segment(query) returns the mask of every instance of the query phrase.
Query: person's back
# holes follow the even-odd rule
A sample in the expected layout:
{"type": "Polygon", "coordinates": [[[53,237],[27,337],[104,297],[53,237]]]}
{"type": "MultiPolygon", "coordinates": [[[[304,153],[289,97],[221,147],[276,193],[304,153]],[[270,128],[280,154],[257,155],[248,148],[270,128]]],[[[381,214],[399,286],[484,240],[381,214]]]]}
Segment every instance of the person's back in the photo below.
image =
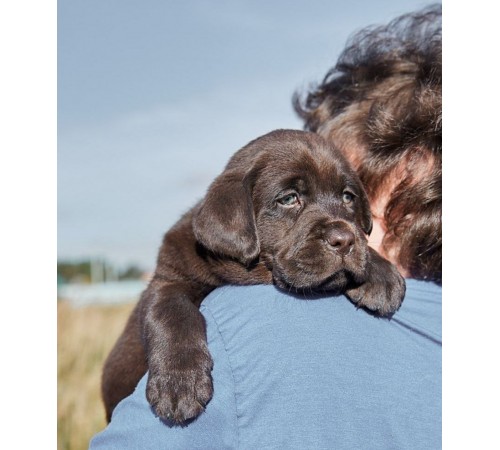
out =
{"type": "Polygon", "coordinates": [[[144,378],[135,393],[118,406],[107,429],[93,440],[91,449],[112,448],[130,449],[134,448],[219,449],[223,448],[270,449],[433,449],[441,447],[441,288],[430,282],[407,280],[407,294],[402,307],[390,320],[378,318],[356,308],[345,297],[319,297],[305,300],[291,296],[271,286],[229,287],[218,289],[203,302],[202,310],[207,322],[209,345],[214,361],[214,397],[201,417],[184,428],[167,426],[154,416],[145,397],[144,378]]]}

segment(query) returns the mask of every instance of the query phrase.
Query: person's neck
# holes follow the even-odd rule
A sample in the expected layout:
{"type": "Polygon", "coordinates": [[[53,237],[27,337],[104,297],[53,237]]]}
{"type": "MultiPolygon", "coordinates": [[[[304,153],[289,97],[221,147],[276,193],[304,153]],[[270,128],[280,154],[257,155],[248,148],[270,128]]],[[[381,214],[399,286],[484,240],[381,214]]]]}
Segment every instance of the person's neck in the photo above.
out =
{"type": "Polygon", "coordinates": [[[387,254],[382,244],[386,231],[384,220],[376,216],[373,216],[373,226],[372,231],[368,239],[368,245],[375,250],[382,256],[388,260],[395,265],[398,270],[403,277],[408,278],[409,276],[408,271],[399,265],[395,256],[396,255],[387,254]]]}

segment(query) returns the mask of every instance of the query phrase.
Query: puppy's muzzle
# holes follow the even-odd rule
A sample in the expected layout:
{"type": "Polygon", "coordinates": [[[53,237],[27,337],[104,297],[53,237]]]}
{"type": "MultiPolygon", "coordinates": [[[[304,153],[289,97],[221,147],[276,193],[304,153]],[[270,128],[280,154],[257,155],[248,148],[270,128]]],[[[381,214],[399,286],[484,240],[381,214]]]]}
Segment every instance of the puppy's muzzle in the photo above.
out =
{"type": "Polygon", "coordinates": [[[327,230],[326,230],[324,238],[327,244],[337,253],[341,256],[345,256],[349,254],[353,250],[355,243],[356,239],[354,234],[345,223],[341,222],[335,222],[330,224],[327,230]]]}

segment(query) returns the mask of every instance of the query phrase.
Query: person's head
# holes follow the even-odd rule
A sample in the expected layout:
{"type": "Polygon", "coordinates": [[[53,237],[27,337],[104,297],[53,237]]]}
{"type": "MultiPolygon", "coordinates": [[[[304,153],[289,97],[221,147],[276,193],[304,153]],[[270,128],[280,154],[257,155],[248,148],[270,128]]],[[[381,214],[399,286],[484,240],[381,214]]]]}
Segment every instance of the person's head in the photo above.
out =
{"type": "Polygon", "coordinates": [[[296,94],[293,101],[295,109],[305,122],[305,129],[316,132],[335,143],[345,154],[357,170],[370,199],[374,219],[381,226],[383,239],[378,250],[399,267],[407,277],[441,282],[441,163],[442,159],[441,132],[441,47],[441,5],[434,5],[421,11],[399,17],[386,26],[366,28],[352,37],[336,64],[327,74],[321,83],[303,96],[296,94]]]}

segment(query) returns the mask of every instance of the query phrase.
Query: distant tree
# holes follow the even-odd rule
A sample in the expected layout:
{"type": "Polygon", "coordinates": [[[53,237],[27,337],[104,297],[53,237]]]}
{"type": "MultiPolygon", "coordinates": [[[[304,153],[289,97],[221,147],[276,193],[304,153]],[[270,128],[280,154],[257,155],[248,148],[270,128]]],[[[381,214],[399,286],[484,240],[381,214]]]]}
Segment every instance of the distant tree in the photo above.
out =
{"type": "MultiPolygon", "coordinates": [[[[116,273],[115,269],[111,264],[107,263],[103,260],[95,260],[92,262],[101,264],[103,269],[102,278],[96,281],[95,277],[92,273],[92,264],[90,260],[87,261],[58,261],[57,266],[57,280],[58,284],[81,282],[87,283],[92,282],[111,281],[116,280],[116,273]]],[[[118,272],[118,280],[136,280],[144,276],[144,271],[139,267],[135,265],[131,265],[118,272]]]]}
{"type": "Polygon", "coordinates": [[[144,272],[144,271],[137,266],[135,265],[131,265],[124,270],[120,272],[119,277],[120,280],[134,280],[139,279],[143,276],[144,272]]]}
{"type": "Polygon", "coordinates": [[[58,283],[67,283],[77,281],[90,281],[91,270],[90,267],[90,261],[74,262],[63,261],[57,263],[57,275],[58,283]]]}

